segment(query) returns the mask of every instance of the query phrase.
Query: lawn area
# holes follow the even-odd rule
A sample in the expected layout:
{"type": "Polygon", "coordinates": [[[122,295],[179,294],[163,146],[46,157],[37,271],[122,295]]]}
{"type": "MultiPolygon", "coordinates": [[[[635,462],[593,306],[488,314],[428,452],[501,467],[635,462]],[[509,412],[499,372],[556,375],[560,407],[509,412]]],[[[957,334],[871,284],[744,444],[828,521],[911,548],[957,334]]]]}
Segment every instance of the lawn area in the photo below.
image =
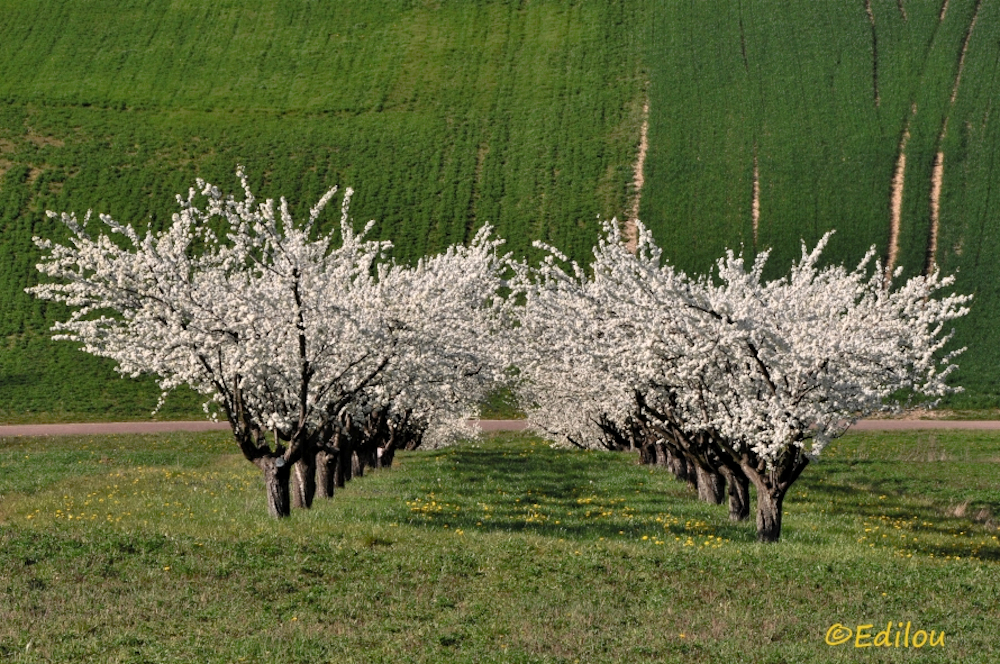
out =
{"type": "Polygon", "coordinates": [[[728,523],[725,507],[704,505],[665,471],[639,466],[632,454],[555,450],[531,435],[506,433],[445,450],[399,453],[394,469],[370,472],[313,509],[280,521],[267,518],[260,472],[237,455],[223,433],[0,440],[0,660],[15,662],[717,662],[993,662],[1000,658],[1000,546],[998,542],[1000,435],[990,432],[853,433],[827,448],[824,458],[808,468],[788,496],[781,543],[757,545],[753,525],[728,523]],[[874,636],[891,621],[890,646],[900,632],[900,647],[827,646],[827,631],[838,623],[874,636]],[[904,647],[905,624],[918,631],[945,633],[942,646],[904,647]]]}

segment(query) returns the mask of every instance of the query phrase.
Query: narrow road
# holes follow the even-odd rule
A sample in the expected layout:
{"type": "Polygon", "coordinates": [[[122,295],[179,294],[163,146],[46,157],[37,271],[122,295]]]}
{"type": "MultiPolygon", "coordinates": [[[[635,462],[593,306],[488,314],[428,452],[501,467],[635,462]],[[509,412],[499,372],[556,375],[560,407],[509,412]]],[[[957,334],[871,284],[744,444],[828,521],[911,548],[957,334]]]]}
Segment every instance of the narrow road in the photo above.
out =
{"type": "MultiPolygon", "coordinates": [[[[0,438],[22,436],[65,436],[123,434],[142,434],[177,431],[189,431],[193,432],[223,430],[229,430],[229,425],[223,422],[215,423],[207,421],[169,421],[163,422],[72,423],[60,424],[0,425],[0,438]]],[[[970,430],[1000,430],[1000,420],[898,420],[877,419],[859,421],[852,430],[865,431],[936,430],[947,429],[970,430]]],[[[479,420],[482,431],[520,431],[526,428],[525,420],[479,420]]]]}
{"type": "MultiPolygon", "coordinates": [[[[200,432],[204,431],[229,430],[229,424],[225,422],[214,423],[209,421],[167,421],[161,422],[134,422],[45,424],[0,425],[0,437],[33,436],[66,436],[122,434],[143,434],[178,431],[200,432]]],[[[479,425],[483,431],[516,431],[523,430],[527,424],[522,420],[480,420],[479,425]]]]}

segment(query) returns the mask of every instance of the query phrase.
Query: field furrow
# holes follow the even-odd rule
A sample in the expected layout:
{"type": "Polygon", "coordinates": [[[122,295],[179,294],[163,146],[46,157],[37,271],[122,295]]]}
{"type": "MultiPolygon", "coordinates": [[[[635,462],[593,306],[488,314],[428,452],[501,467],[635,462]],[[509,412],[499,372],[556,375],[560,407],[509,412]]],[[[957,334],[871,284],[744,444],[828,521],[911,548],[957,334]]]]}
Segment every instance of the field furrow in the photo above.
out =
{"type": "Polygon", "coordinates": [[[1000,275],[985,265],[996,251],[1000,202],[994,194],[998,140],[995,104],[1000,56],[1000,17],[996,6],[975,0],[907,3],[877,0],[833,6],[801,0],[778,7],[762,1],[724,2],[717,0],[675,10],[665,2],[655,15],[657,40],[652,46],[650,150],[643,218],[683,269],[703,273],[725,246],[754,252],[770,248],[775,274],[799,256],[800,239],[811,245],[827,230],[837,230],[828,252],[831,260],[854,264],[871,245],[907,278],[937,265],[948,271],[959,270],[959,288],[977,293],[973,316],[957,325],[956,346],[968,346],[957,382],[968,388],[954,403],[1000,403],[1000,381],[989,367],[1000,366],[1000,326],[992,322],[1000,304],[1000,275]]]}

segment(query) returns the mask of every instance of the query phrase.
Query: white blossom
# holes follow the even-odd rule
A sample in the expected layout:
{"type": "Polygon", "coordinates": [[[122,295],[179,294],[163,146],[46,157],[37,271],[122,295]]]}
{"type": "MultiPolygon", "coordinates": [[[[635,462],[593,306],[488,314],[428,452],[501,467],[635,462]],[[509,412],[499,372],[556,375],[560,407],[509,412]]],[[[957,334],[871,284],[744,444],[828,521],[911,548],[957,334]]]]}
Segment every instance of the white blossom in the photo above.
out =
{"type": "Polygon", "coordinates": [[[124,375],[155,374],[164,393],[185,384],[207,396],[206,413],[220,408],[228,419],[243,453],[256,464],[280,456],[288,465],[352,416],[357,421],[380,408],[419,427],[436,444],[454,439],[457,422],[468,417],[504,367],[496,321],[501,307],[497,295],[508,258],[497,253],[501,243],[484,227],[467,247],[455,246],[412,267],[388,261],[389,242],[365,239],[374,222],[356,234],[349,219],[350,188],[344,196],[338,233],[320,235],[315,222],[337,191],[329,190],[311,210],[305,223],[295,222],[284,199],[256,201],[243,172],[238,172],[244,195],[241,201],[200,180],[178,203],[181,208],[165,231],[143,233],[100,214],[105,233],[94,236],[71,213],[60,217],[72,234],[66,245],[35,237],[46,254],[37,268],[52,281],[27,290],[36,296],[65,303],[72,310],[67,321],[55,324],[56,337],[80,342],[84,351],[112,359],[124,375]],[[288,446],[270,448],[262,437],[270,431],[288,446]]]}
{"type": "Polygon", "coordinates": [[[768,281],[762,276],[769,253],[764,252],[749,266],[741,255],[727,252],[710,275],[695,279],[668,265],[645,226],[638,224],[638,253],[629,253],[615,223],[605,223],[589,274],[548,246],[549,255],[536,270],[521,269],[517,286],[527,301],[520,313],[517,362],[526,380],[520,389],[534,424],[589,446],[598,445],[601,416],[623,425],[636,408],[635,392],[671,411],[688,431],[709,430],[720,434],[738,450],[749,450],[769,464],[793,445],[817,455],[828,440],[841,434],[851,422],[876,411],[901,407],[891,399],[900,390],[933,398],[957,390],[946,383],[958,351],[942,353],[951,335],[943,333],[946,323],[966,313],[969,296],[937,294],[955,281],[936,272],[912,278],[897,288],[885,288],[884,270],[871,250],[853,271],[840,266],[819,267],[830,233],[795,263],[785,277],[768,281]]]}

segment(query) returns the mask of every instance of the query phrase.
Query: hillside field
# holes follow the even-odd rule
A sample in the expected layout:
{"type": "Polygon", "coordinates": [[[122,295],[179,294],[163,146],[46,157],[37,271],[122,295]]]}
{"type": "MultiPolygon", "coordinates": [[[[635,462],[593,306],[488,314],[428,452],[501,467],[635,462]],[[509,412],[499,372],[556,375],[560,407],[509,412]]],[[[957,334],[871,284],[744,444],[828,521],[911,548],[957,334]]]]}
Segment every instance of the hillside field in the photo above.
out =
{"type": "MultiPolygon", "coordinates": [[[[397,259],[410,260],[467,238],[484,223],[493,223],[515,253],[525,254],[534,238],[552,241],[583,260],[597,235],[596,215],[613,216],[628,205],[646,76],[641,68],[643,4],[630,2],[312,2],[101,1],[69,4],[52,0],[0,0],[0,289],[0,420],[9,421],[148,417],[158,394],[150,382],[116,381],[108,365],[47,339],[47,327],[64,313],[57,307],[32,301],[22,290],[36,281],[33,235],[59,236],[60,229],[43,215],[44,210],[109,213],[118,220],[160,228],[177,208],[174,199],[202,177],[229,191],[237,191],[236,164],[244,164],[259,197],[287,196],[294,212],[303,214],[331,185],[356,188],[351,211],[358,225],[375,218],[375,235],[393,240],[397,259]]],[[[197,399],[183,394],[169,402],[162,417],[200,416],[197,399]]]]}
{"type": "Polygon", "coordinates": [[[888,0],[843,3],[802,0],[779,4],[757,0],[708,0],[704,2],[661,2],[656,5],[650,39],[649,146],[641,216],[678,266],[701,273],[727,248],[743,248],[749,255],[770,248],[772,273],[776,275],[800,255],[800,239],[812,246],[827,230],[837,230],[827,253],[829,260],[855,265],[873,244],[883,261],[904,268],[903,277],[924,272],[933,265],[957,276],[956,290],[976,294],[971,315],[958,323],[954,347],[968,346],[954,380],[968,391],[947,402],[956,407],[995,407],[1000,400],[1000,262],[994,258],[1000,250],[1000,201],[994,192],[1000,175],[1000,122],[995,107],[1000,95],[1000,6],[978,0],[921,2],[888,0]]]}
{"type": "Polygon", "coordinates": [[[570,664],[574,662],[817,664],[864,661],[993,664],[1000,656],[1000,548],[996,518],[1000,498],[994,478],[1000,443],[996,432],[853,433],[829,446],[789,492],[781,543],[757,544],[753,523],[731,524],[725,507],[698,503],[692,490],[664,470],[638,466],[634,454],[557,450],[526,434],[504,434],[440,451],[398,453],[395,468],[369,472],[312,509],[279,521],[267,518],[260,472],[238,455],[230,435],[214,434],[5,439],[0,449],[0,657],[9,662],[380,662],[570,664]],[[911,637],[934,630],[940,646],[900,647],[827,645],[831,626],[869,626],[867,644],[889,623],[912,625],[911,637]]]}
{"type": "MultiPolygon", "coordinates": [[[[531,255],[532,240],[548,240],[584,262],[597,233],[596,216],[623,218],[634,202],[633,181],[644,107],[648,101],[648,139],[640,214],[670,259],[686,270],[704,273],[726,247],[771,251],[772,275],[786,268],[800,248],[836,228],[827,259],[854,265],[871,245],[907,277],[938,266],[957,275],[957,290],[976,294],[971,315],[958,323],[954,347],[968,346],[954,381],[967,389],[944,404],[963,409],[1000,408],[1000,260],[1000,204],[994,190],[1000,169],[1000,125],[994,105],[1000,97],[1000,7],[981,0],[870,0],[848,3],[796,0],[778,5],[760,0],[517,1],[513,0],[288,2],[172,0],[66,3],[49,0],[0,0],[0,267],[0,419],[7,422],[146,418],[157,399],[152,382],[117,380],[109,365],[47,338],[50,323],[66,315],[58,306],[32,301],[22,290],[35,282],[33,235],[60,235],[43,210],[108,212],[121,221],[161,227],[175,210],[174,194],[185,192],[199,176],[234,191],[236,163],[244,164],[259,195],[286,196],[301,214],[332,184],[357,188],[351,212],[359,224],[375,218],[375,235],[394,240],[396,257],[407,261],[464,239],[483,223],[493,223],[516,255],[531,255]]],[[[159,417],[200,417],[198,398],[182,392],[172,396],[159,417]]]]}

